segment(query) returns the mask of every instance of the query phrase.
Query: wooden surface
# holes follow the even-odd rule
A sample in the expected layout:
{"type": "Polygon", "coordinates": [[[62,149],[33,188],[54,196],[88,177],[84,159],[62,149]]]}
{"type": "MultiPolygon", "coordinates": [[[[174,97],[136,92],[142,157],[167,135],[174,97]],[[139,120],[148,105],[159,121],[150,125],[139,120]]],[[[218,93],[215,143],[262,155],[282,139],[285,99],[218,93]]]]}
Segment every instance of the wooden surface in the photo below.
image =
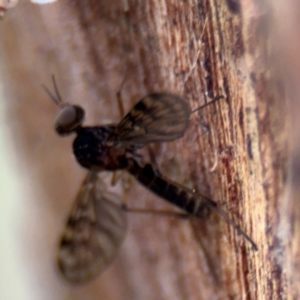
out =
{"type": "MultiPolygon", "coordinates": [[[[131,1],[79,1],[58,1],[52,4],[41,6],[24,1],[8,12],[0,25],[1,47],[0,51],[1,75],[4,91],[5,123],[11,145],[15,152],[14,163],[18,170],[19,189],[28,191],[16,213],[20,216],[15,235],[19,245],[17,255],[21,272],[13,273],[11,283],[18,277],[20,286],[25,286],[30,299],[264,299],[296,299],[300,296],[296,274],[299,258],[299,221],[293,208],[293,185],[288,184],[293,172],[292,163],[288,164],[288,149],[294,145],[288,142],[289,132],[295,134],[287,117],[290,113],[284,79],[277,64],[281,48],[274,55],[274,34],[272,25],[280,15],[280,9],[268,7],[264,2],[227,0],[223,1],[171,1],[165,0],[131,1]],[[168,91],[183,96],[194,109],[222,95],[226,98],[192,115],[189,129],[182,140],[154,147],[161,172],[173,179],[206,195],[218,202],[229,214],[258,244],[259,252],[254,252],[249,244],[218,216],[213,213],[207,220],[191,222],[154,216],[129,215],[130,230],[119,256],[110,268],[96,280],[86,286],[77,288],[66,285],[55,273],[54,260],[57,240],[70,206],[85,172],[76,163],[71,153],[72,138],[61,139],[54,134],[53,123],[57,109],[41,89],[41,84],[51,85],[51,74],[55,74],[61,93],[66,101],[83,106],[87,112],[87,124],[117,123],[120,117],[115,96],[125,75],[125,82],[122,92],[126,112],[143,96],[152,91],[168,91]]],[[[130,197],[132,206],[165,209],[173,209],[134,182],[130,197]]]]}

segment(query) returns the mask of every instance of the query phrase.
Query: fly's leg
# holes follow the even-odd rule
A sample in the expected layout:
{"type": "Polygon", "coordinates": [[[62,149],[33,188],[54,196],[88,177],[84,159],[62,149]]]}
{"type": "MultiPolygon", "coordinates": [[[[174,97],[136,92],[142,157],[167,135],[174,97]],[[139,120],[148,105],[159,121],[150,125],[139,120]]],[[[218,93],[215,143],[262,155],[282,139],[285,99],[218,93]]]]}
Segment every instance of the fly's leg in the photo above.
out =
{"type": "MultiPolygon", "coordinates": [[[[132,181],[130,176],[126,176],[123,172],[118,176],[120,177],[115,176],[117,181],[120,179],[122,180],[123,190],[124,188],[124,194],[122,202],[122,206],[124,205],[126,206],[127,204],[130,192],[132,181]]],[[[125,110],[124,110],[122,94],[121,92],[125,82],[126,77],[127,69],[126,69],[118,91],[116,95],[117,98],[119,111],[121,119],[123,119],[125,115],[125,110]]],[[[116,173],[117,172],[113,173],[116,174],[116,173]]]]}
{"type": "Polygon", "coordinates": [[[147,148],[149,157],[150,159],[151,164],[153,168],[154,172],[157,175],[155,176],[160,176],[161,174],[159,170],[157,162],[152,148],[150,147],[152,146],[148,146],[147,148]]]}
{"type": "Polygon", "coordinates": [[[127,207],[127,204],[129,199],[130,191],[132,183],[132,178],[126,174],[126,177],[124,173],[123,174],[122,179],[122,183],[124,192],[121,206],[123,210],[123,207],[127,207]]]}
{"type": "Polygon", "coordinates": [[[122,204],[121,208],[125,211],[128,212],[133,213],[150,214],[160,216],[177,218],[182,219],[189,219],[193,216],[187,213],[182,213],[171,211],[161,210],[157,210],[141,208],[128,208],[126,204],[122,204]]]}
{"type": "Polygon", "coordinates": [[[211,101],[193,110],[192,110],[191,114],[193,114],[195,112],[203,110],[204,108],[211,105],[215,103],[221,99],[222,99],[226,98],[222,95],[218,96],[211,101]]]}
{"type": "Polygon", "coordinates": [[[118,91],[116,95],[117,97],[119,112],[122,120],[125,115],[125,111],[124,109],[122,96],[121,91],[124,85],[127,71],[127,68],[126,70],[122,80],[118,91]]]}
{"type": "Polygon", "coordinates": [[[120,177],[120,173],[116,172],[115,171],[112,175],[111,180],[111,185],[114,186],[117,184],[120,179],[121,175],[120,177]]]}
{"type": "Polygon", "coordinates": [[[121,93],[121,88],[117,93],[117,98],[119,111],[121,116],[122,119],[124,115],[124,110],[122,98],[121,93]]]}
{"type": "Polygon", "coordinates": [[[130,193],[132,182],[131,176],[129,176],[125,173],[121,171],[122,172],[115,172],[112,174],[111,181],[111,185],[114,186],[120,181],[122,182],[123,192],[124,190],[123,197],[123,198],[121,202],[121,207],[126,206],[127,206],[128,200],[130,193]]]}

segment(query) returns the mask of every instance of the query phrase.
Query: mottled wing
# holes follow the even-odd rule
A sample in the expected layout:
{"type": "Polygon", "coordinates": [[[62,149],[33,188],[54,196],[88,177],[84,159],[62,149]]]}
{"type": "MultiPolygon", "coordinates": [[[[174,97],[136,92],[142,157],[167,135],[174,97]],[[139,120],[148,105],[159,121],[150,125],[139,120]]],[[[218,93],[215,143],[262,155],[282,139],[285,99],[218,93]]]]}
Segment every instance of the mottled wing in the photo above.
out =
{"type": "Polygon", "coordinates": [[[156,142],[163,142],[172,141],[181,137],[182,137],[188,126],[191,112],[189,104],[178,96],[166,93],[153,93],[141,99],[123,119],[117,126],[112,139],[115,143],[138,144],[143,145],[156,142]]]}
{"type": "Polygon", "coordinates": [[[57,261],[59,270],[64,278],[71,283],[83,283],[92,279],[99,274],[113,261],[122,242],[125,236],[127,226],[126,213],[116,204],[108,199],[105,195],[105,186],[98,176],[94,173],[90,172],[85,179],[78,193],[75,204],[67,221],[66,227],[59,244],[57,261]]]}

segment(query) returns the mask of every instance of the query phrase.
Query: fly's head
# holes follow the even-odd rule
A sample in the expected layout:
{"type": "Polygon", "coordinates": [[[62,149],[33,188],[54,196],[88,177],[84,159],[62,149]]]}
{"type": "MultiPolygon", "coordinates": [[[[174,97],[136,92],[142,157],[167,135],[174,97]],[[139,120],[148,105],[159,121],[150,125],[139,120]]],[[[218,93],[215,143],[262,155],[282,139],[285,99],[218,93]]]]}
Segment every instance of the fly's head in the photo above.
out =
{"type": "Polygon", "coordinates": [[[65,136],[75,132],[81,127],[84,120],[85,115],[84,110],[80,106],[72,105],[63,102],[62,98],[58,90],[54,76],[52,78],[55,94],[52,93],[47,87],[43,85],[44,89],[48,95],[54,102],[54,103],[60,107],[60,110],[56,118],[55,123],[55,129],[57,133],[61,136],[65,136]]]}
{"type": "Polygon", "coordinates": [[[84,110],[79,106],[65,104],[61,109],[56,118],[55,125],[55,129],[58,134],[62,136],[68,135],[74,132],[75,132],[81,127],[84,120],[84,110]]]}

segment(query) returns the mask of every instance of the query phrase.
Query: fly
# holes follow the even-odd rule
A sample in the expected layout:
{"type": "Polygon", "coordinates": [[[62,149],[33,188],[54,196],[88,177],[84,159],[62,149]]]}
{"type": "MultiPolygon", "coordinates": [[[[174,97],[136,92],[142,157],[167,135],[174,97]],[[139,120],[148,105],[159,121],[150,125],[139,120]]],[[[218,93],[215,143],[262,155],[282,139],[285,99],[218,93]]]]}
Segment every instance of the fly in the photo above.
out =
{"type": "Polygon", "coordinates": [[[208,209],[215,210],[232,226],[250,242],[254,250],[258,249],[253,240],[237,225],[226,214],[215,202],[208,198],[196,193],[165,177],[151,164],[143,162],[137,151],[141,148],[151,143],[172,141],[183,136],[189,124],[190,116],[192,112],[188,103],[176,95],[165,93],[154,93],[142,98],[117,125],[112,125],[89,127],[83,127],[84,111],[80,106],[72,105],[63,102],[57,87],[54,77],[52,77],[55,92],[54,96],[45,86],[44,89],[51,98],[61,109],[56,119],[55,126],[56,131],[59,135],[64,136],[74,133],[77,135],[73,143],[73,151],[77,161],[83,167],[90,170],[80,189],[72,211],[67,221],[66,227],[59,244],[57,261],[60,272],[67,281],[74,283],[83,283],[93,278],[112,262],[124,238],[126,231],[126,221],[125,212],[127,208],[113,203],[107,195],[102,181],[97,173],[103,171],[110,171],[125,170],[135,177],[139,182],[158,196],[180,208],[188,214],[200,218],[204,216],[208,209]]]}

